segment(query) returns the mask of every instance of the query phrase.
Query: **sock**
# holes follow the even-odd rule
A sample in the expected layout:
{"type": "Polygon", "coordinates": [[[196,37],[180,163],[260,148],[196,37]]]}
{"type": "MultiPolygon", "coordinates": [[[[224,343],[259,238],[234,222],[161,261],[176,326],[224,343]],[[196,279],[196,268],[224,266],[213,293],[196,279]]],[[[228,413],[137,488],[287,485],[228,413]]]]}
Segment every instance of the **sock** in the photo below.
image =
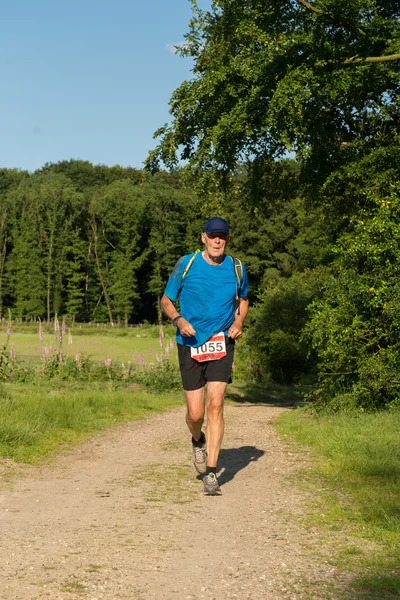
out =
{"type": "Polygon", "coordinates": [[[201,432],[201,435],[198,441],[196,441],[192,436],[192,441],[193,445],[197,447],[201,447],[205,442],[205,437],[204,432],[201,432]]]}
{"type": "Polygon", "coordinates": [[[207,466],[207,470],[206,475],[211,474],[209,473],[214,473],[212,474],[216,475],[217,469],[217,467],[211,467],[207,466]]]}

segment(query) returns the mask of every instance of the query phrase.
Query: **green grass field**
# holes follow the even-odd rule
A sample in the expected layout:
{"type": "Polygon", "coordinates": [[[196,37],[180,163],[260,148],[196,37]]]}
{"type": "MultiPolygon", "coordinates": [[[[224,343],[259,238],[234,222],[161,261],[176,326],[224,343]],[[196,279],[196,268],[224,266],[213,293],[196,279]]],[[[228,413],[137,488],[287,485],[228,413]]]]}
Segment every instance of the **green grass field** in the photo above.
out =
{"type": "MultiPolygon", "coordinates": [[[[114,380],[110,369],[110,379],[98,381],[94,378],[77,381],[66,380],[57,376],[51,379],[38,375],[31,377],[26,382],[7,380],[0,385],[0,455],[18,462],[37,462],[56,452],[66,444],[75,444],[90,434],[121,422],[143,418],[152,412],[163,410],[181,404],[184,398],[181,392],[164,392],[151,393],[144,388],[128,381],[114,380]]],[[[122,328],[77,326],[66,333],[63,339],[62,352],[64,356],[84,355],[92,361],[103,362],[106,357],[114,362],[139,364],[158,364],[157,359],[162,354],[176,363],[176,347],[171,347],[174,337],[174,329],[166,326],[162,349],[160,344],[158,327],[122,328]]],[[[43,349],[53,343],[57,351],[59,346],[54,330],[43,328],[43,341],[39,339],[38,324],[13,324],[11,334],[7,341],[7,323],[2,322],[0,329],[0,340],[16,353],[17,359],[27,363],[40,363],[43,349]]]]}
{"type": "MultiPolygon", "coordinates": [[[[163,350],[160,345],[158,327],[130,328],[112,329],[108,326],[92,327],[78,325],[72,328],[68,328],[62,343],[62,351],[64,355],[71,356],[78,354],[83,354],[93,361],[102,361],[106,358],[121,362],[139,362],[142,354],[146,364],[156,361],[156,354],[165,353],[167,346],[171,359],[176,360],[176,349],[169,346],[173,342],[175,330],[171,327],[164,328],[163,350]]],[[[44,346],[49,349],[52,343],[57,349],[59,344],[56,334],[50,329],[43,327],[43,342],[39,338],[38,325],[26,325],[24,326],[13,326],[11,335],[8,342],[8,347],[14,349],[18,358],[31,362],[39,361],[42,355],[44,346]]],[[[0,345],[4,345],[7,340],[6,332],[7,324],[3,323],[0,329],[0,345]]]]}
{"type": "Polygon", "coordinates": [[[308,515],[309,520],[326,532],[339,530],[347,534],[355,541],[346,548],[338,548],[336,555],[332,555],[332,563],[353,572],[352,597],[381,600],[400,598],[400,411],[369,414],[340,414],[325,416],[315,416],[301,409],[286,414],[276,423],[277,431],[311,450],[312,460],[300,478],[306,478],[308,490],[317,492],[315,502],[308,515]],[[356,543],[363,538],[364,544],[356,543]]]}

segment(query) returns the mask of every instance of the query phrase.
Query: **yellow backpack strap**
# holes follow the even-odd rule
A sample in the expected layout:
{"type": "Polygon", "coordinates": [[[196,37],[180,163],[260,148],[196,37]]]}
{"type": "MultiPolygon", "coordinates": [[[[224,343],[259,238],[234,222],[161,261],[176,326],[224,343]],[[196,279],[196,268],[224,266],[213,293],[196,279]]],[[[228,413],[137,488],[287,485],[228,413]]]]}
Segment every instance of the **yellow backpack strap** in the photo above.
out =
{"type": "Polygon", "coordinates": [[[236,308],[238,312],[239,316],[240,314],[240,308],[239,289],[240,289],[243,277],[243,269],[242,262],[237,258],[232,258],[237,282],[236,283],[236,308]]]}
{"type": "Polygon", "coordinates": [[[235,272],[239,288],[241,286],[243,278],[243,268],[242,263],[238,258],[234,258],[233,260],[234,264],[235,272]]]}
{"type": "Polygon", "coordinates": [[[186,267],[183,272],[182,277],[182,281],[181,285],[182,287],[185,278],[193,262],[200,251],[199,249],[198,249],[191,258],[188,263],[186,267]]]}

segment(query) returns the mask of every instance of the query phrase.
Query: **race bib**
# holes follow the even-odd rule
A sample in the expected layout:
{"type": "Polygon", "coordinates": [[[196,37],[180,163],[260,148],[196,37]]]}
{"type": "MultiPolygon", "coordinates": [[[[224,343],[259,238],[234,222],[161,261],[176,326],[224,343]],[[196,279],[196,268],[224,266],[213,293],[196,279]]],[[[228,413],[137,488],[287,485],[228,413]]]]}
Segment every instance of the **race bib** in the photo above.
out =
{"type": "Polygon", "coordinates": [[[195,361],[201,362],[213,360],[217,360],[226,356],[226,347],[225,336],[223,332],[219,332],[221,333],[216,334],[209,339],[204,344],[197,348],[191,347],[191,356],[195,361]]]}

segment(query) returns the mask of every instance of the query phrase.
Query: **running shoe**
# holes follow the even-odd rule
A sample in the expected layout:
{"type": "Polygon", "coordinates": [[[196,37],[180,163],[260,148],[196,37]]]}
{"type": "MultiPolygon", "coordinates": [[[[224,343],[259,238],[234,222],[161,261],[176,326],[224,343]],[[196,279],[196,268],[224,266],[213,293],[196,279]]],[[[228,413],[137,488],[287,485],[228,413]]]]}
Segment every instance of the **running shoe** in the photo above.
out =
{"type": "Polygon", "coordinates": [[[192,444],[194,459],[194,466],[197,472],[202,475],[206,474],[207,468],[207,460],[206,441],[204,436],[202,433],[203,439],[203,443],[199,446],[195,446],[192,440],[192,444]]]}
{"type": "Polygon", "coordinates": [[[216,476],[214,473],[208,473],[210,474],[204,476],[203,480],[204,484],[204,492],[208,495],[219,495],[221,494],[221,490],[216,476]]]}

